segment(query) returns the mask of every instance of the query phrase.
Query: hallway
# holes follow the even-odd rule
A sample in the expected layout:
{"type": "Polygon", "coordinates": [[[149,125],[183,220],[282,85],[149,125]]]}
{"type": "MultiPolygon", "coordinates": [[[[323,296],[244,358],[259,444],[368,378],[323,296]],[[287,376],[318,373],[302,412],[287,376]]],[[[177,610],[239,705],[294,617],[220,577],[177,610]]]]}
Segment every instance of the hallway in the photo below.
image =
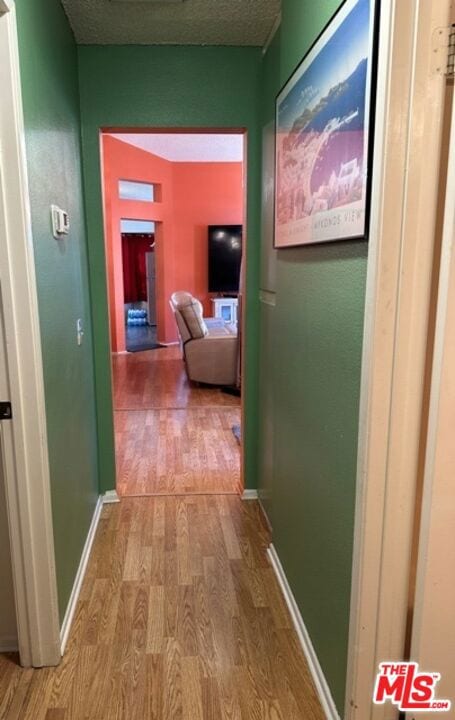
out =
{"type": "Polygon", "coordinates": [[[226,496],[194,496],[183,498],[124,498],[120,504],[104,507],[65,656],[59,668],[20,670],[13,656],[0,656],[0,719],[5,720],[204,720],[324,720],[305,660],[265,551],[270,538],[257,503],[226,496]]]}
{"type": "Polygon", "coordinates": [[[122,496],[215,493],[238,493],[240,489],[240,449],[232,433],[232,426],[240,423],[240,399],[223,393],[219,388],[197,386],[188,382],[179,346],[113,357],[116,455],[117,469],[117,492],[122,496]]]}

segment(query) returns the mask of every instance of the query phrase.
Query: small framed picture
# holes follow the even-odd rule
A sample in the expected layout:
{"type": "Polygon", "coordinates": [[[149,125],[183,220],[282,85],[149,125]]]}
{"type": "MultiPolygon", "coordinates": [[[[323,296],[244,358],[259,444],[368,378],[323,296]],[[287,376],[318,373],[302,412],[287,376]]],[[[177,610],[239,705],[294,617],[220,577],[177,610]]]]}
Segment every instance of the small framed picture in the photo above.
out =
{"type": "Polygon", "coordinates": [[[370,192],[371,160],[371,143],[373,130],[376,53],[376,0],[345,0],[280,92],[276,101],[275,227],[274,244],[278,248],[351,239],[367,239],[370,192]]]}

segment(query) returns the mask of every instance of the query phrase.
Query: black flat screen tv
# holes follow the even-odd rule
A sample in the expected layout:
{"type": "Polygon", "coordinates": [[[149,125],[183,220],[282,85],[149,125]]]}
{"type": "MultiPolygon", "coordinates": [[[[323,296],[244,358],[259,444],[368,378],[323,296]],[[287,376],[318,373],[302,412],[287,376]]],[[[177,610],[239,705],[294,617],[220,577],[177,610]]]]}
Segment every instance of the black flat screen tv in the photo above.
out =
{"type": "Polygon", "coordinates": [[[208,265],[209,279],[209,292],[231,294],[237,294],[239,290],[240,269],[242,254],[242,225],[209,225],[208,230],[208,249],[209,261],[208,265]]]}

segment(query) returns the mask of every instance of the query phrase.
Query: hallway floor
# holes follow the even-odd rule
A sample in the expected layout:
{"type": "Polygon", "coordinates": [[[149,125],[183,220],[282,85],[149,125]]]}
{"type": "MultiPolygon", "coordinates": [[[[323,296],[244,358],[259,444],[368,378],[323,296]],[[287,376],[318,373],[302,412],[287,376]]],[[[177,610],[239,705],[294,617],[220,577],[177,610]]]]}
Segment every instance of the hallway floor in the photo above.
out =
{"type": "Polygon", "coordinates": [[[124,498],[120,504],[104,507],[65,656],[59,668],[21,670],[12,656],[0,656],[0,718],[7,720],[252,720],[323,720],[324,716],[276,580],[265,553],[269,538],[257,502],[245,502],[234,496],[191,496],[177,497],[124,498]]]}
{"type": "Polygon", "coordinates": [[[114,381],[114,403],[117,473],[117,490],[120,496],[214,493],[238,493],[240,488],[240,449],[232,433],[232,426],[240,423],[240,399],[223,393],[219,388],[197,386],[188,382],[179,346],[113,357],[114,381]]]}

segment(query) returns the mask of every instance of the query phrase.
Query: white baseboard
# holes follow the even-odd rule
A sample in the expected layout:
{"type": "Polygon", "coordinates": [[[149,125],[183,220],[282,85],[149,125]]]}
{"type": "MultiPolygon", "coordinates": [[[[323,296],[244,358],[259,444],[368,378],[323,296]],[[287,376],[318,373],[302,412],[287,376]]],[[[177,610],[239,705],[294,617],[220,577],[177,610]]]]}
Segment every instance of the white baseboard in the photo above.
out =
{"type": "Polygon", "coordinates": [[[242,500],[257,500],[258,498],[258,491],[255,489],[244,489],[242,496],[242,500]]]}
{"type": "Polygon", "coordinates": [[[259,496],[259,505],[265,522],[271,534],[272,532],[273,534],[273,528],[271,522],[262,502],[261,498],[259,496]]]}
{"type": "Polygon", "coordinates": [[[16,636],[0,636],[0,653],[18,652],[18,641],[16,636]]]}
{"type": "Polygon", "coordinates": [[[118,495],[116,490],[109,490],[104,493],[103,500],[103,504],[109,504],[116,503],[120,502],[120,499],[118,495]]]}
{"type": "Polygon", "coordinates": [[[78,569],[63,621],[60,634],[61,652],[63,656],[64,653],[76,607],[91,551],[103,504],[103,496],[99,496],[94,512],[81,557],[80,563],[78,569]]]}
{"type": "Polygon", "coordinates": [[[340,720],[340,718],[333,699],[327,682],[297,604],[287,579],[274,545],[272,543],[267,550],[268,556],[282,591],[296,631],[304,653],[324,712],[327,720],[340,720]]]}

